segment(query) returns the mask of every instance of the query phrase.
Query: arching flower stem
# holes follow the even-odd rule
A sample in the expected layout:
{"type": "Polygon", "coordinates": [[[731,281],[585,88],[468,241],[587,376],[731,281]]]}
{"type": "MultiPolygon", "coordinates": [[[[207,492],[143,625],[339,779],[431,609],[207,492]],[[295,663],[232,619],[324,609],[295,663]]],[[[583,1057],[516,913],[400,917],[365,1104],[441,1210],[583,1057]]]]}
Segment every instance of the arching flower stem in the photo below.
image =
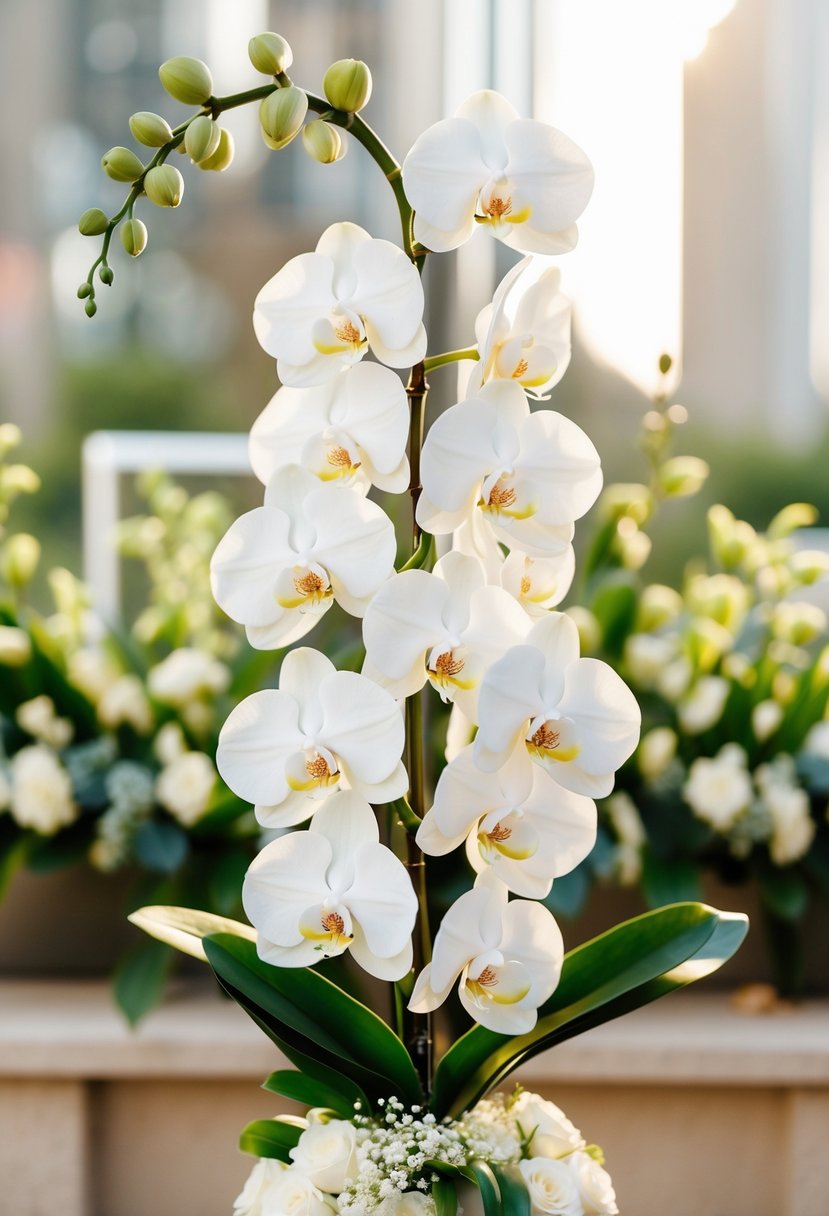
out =
{"type": "Polygon", "coordinates": [[[477,347],[472,347],[445,352],[425,359],[424,366],[427,374],[432,371],[455,362],[466,360],[478,361],[480,356],[477,347]]]}

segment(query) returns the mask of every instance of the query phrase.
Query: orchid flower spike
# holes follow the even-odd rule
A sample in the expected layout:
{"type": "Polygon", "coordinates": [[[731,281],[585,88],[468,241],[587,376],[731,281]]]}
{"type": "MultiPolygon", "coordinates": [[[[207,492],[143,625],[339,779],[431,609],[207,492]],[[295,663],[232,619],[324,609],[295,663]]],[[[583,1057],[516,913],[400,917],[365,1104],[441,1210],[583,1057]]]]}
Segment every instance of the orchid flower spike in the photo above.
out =
{"type": "Polygon", "coordinates": [[[479,728],[474,745],[475,764],[490,774],[501,768],[517,747],[553,775],[558,784],[574,792],[598,799],[611,793],[616,769],[632,754],[638,741],[641,717],[638,704],[625,683],[606,663],[590,658],[579,658],[578,628],[569,616],[555,611],[533,624],[524,644],[512,648],[486,672],[479,694],[479,728]]]}
{"type": "Polygon", "coordinates": [[[489,382],[473,397],[452,406],[431,426],[422,450],[421,473],[423,492],[418,504],[417,519],[422,529],[437,535],[453,532],[474,514],[481,511],[498,540],[538,558],[566,552],[573,536],[573,523],[594,504],[602,485],[601,461],[593,444],[577,425],[551,409],[531,413],[526,397],[519,384],[505,380],[489,382]]]}
{"type": "Polygon", "coordinates": [[[307,634],[336,599],[348,613],[361,617],[375,592],[394,572],[396,542],[393,524],[380,507],[349,486],[326,486],[310,471],[296,464],[277,469],[266,490],[264,504],[236,519],[215,550],[211,564],[211,584],[215,600],[231,618],[245,625],[249,643],[259,650],[283,647],[307,634]]]}
{"type": "Polygon", "coordinates": [[[294,386],[319,385],[361,360],[369,348],[379,361],[393,367],[409,367],[424,357],[427,338],[422,323],[424,299],[419,273],[404,251],[388,241],[372,238],[365,230],[351,222],[334,223],[322,235],[314,252],[295,256],[261,289],[256,299],[253,319],[256,335],[263,348],[277,359],[277,372],[283,384],[294,386]]]}
{"type": "Polygon", "coordinates": [[[480,361],[473,367],[467,390],[469,394],[490,379],[514,379],[532,396],[542,400],[562,378],[570,362],[570,303],[559,291],[560,271],[540,258],[528,257],[516,265],[500,283],[491,302],[478,315],[474,325],[480,361]]]}
{"type": "Polygon", "coordinates": [[[303,967],[350,950],[353,959],[370,974],[384,980],[400,980],[412,967],[412,934],[417,913],[417,899],[404,866],[387,847],[380,844],[377,821],[370,805],[353,790],[336,792],[315,815],[307,831],[290,832],[267,845],[253,861],[245,877],[242,896],[246,914],[258,933],[257,950],[263,960],[278,966],[303,967]]]}
{"type": "Polygon", "coordinates": [[[415,210],[414,233],[417,240],[435,253],[455,249],[469,239],[478,224],[484,227],[505,244],[526,253],[559,254],[571,250],[577,242],[576,221],[588,203],[593,187],[593,170],[584,152],[563,133],[537,120],[521,118],[507,100],[497,93],[485,89],[470,96],[453,117],[432,125],[416,141],[403,163],[403,182],[408,199],[415,210]]]}
{"type": "Polygon", "coordinates": [[[501,588],[487,585],[485,570],[477,558],[451,551],[437,562],[433,574],[419,569],[401,572],[382,585],[370,603],[362,624],[366,656],[364,671],[398,698],[412,695],[429,680],[444,700],[457,702],[469,718],[475,718],[479,684],[487,667],[503,654],[504,648],[523,640],[531,622],[513,598],[501,588]]]}
{"type": "Polygon", "coordinates": [[[255,475],[266,485],[278,468],[295,462],[311,470],[322,481],[348,482],[366,490],[371,485],[392,493],[402,493],[409,484],[409,466],[406,452],[409,424],[408,402],[402,382],[393,371],[378,364],[364,362],[338,374],[324,384],[307,388],[281,387],[253,424],[248,452],[255,475]]]}
{"type": "Polygon", "coordinates": [[[548,895],[554,879],[573,870],[590,852],[596,840],[597,811],[593,800],[560,787],[540,766],[527,764],[521,745],[502,768],[494,773],[483,772],[474,762],[473,745],[466,746],[442,772],[435,791],[434,803],[421,823],[415,840],[424,852],[435,857],[456,849],[466,837],[467,856],[474,869],[481,874],[489,866],[513,893],[531,899],[542,899],[548,895]]]}
{"type": "Polygon", "coordinates": [[[508,901],[508,887],[490,870],[478,877],[474,889],[461,896],[447,911],[436,934],[432,960],[418,976],[408,1008],[422,1014],[441,1006],[458,980],[460,1002],[475,1021],[497,1033],[512,1035],[526,1034],[536,1025],[538,1008],[548,999],[558,984],[563,958],[562,935],[551,913],[540,903],[523,900],[508,901]]]}
{"type": "Polygon", "coordinates": [[[404,742],[404,726],[400,708],[386,691],[358,673],[337,671],[325,654],[303,646],[288,653],[282,664],[279,689],[265,689],[246,697],[231,713],[220,732],[216,765],[229,788],[241,798],[254,804],[258,821],[268,827],[288,827],[307,820],[337,788],[352,788],[368,801],[383,804],[404,794],[409,783],[401,758],[404,742]]]}

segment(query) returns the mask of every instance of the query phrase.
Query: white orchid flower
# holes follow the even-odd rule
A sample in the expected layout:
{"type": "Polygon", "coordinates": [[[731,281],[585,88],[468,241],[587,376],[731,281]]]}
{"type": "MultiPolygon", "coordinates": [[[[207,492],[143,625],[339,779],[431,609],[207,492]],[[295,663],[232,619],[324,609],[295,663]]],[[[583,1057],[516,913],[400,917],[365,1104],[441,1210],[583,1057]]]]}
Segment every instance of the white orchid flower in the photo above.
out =
{"type": "Polygon", "coordinates": [[[401,759],[404,742],[404,728],[401,710],[386,691],[359,673],[337,671],[326,655],[304,646],[287,654],[282,665],[279,688],[255,692],[234,708],[221,730],[217,753],[217,767],[226,784],[239,797],[254,804],[259,822],[268,827],[285,827],[304,822],[323,804],[319,801],[339,788],[352,788],[368,801],[383,804],[404,794],[409,781],[401,759]]]}
{"type": "Polygon", "coordinates": [[[245,912],[258,933],[257,950],[262,960],[283,967],[305,967],[348,950],[360,966],[378,979],[399,980],[410,970],[412,959],[411,937],[417,913],[417,899],[405,868],[388,847],[380,844],[377,822],[369,804],[352,790],[335,793],[315,815],[308,830],[291,832],[269,843],[254,860],[246,873],[242,894],[245,912]]]}
{"type": "Polygon", "coordinates": [[[285,646],[307,634],[336,599],[348,613],[361,617],[375,592],[394,571],[396,542],[393,524],[380,507],[349,486],[324,486],[310,471],[295,464],[278,469],[266,488],[264,504],[236,519],[215,550],[211,564],[211,584],[215,600],[231,618],[245,625],[249,643],[260,650],[285,646]]]}
{"type": "Polygon", "coordinates": [[[595,843],[597,814],[593,800],[560,787],[540,766],[528,764],[520,746],[504,767],[493,773],[484,772],[474,763],[473,746],[468,746],[443,770],[435,790],[434,803],[421,823],[416,839],[423,852],[436,857],[452,851],[466,838],[467,855],[474,869],[480,873],[490,867],[512,893],[531,899],[543,899],[550,891],[554,879],[571,871],[587,856],[595,843]]]}
{"type": "Polygon", "coordinates": [[[426,438],[421,456],[422,493],[416,515],[421,528],[436,535],[454,531],[473,514],[481,512],[499,541],[540,558],[566,551],[573,537],[573,523],[594,504],[602,485],[601,461],[592,442],[576,424],[551,409],[532,413],[521,386],[511,381],[492,381],[479,390],[477,395],[452,406],[434,422],[426,438]]]}
{"type": "Polygon", "coordinates": [[[408,487],[409,467],[406,452],[409,424],[409,408],[403,383],[393,371],[378,364],[363,362],[317,386],[305,388],[281,387],[254,423],[250,435],[249,454],[254,473],[266,485],[278,468],[290,463],[302,464],[323,481],[349,481],[367,488],[370,484],[392,493],[401,493],[408,487]]]}
{"type": "Polygon", "coordinates": [[[476,558],[452,551],[436,562],[433,574],[419,569],[401,572],[380,587],[366,611],[363,623],[363,636],[366,653],[364,672],[388,689],[396,699],[414,694],[429,680],[444,700],[457,702],[468,717],[475,718],[478,689],[486,668],[502,654],[505,647],[523,640],[530,623],[518,604],[500,587],[487,586],[485,570],[476,558]]]}
{"type": "Polygon", "coordinates": [[[578,629],[569,616],[553,612],[533,625],[524,644],[511,649],[487,671],[479,693],[479,730],[474,743],[475,763],[487,773],[500,769],[522,739],[529,758],[548,770],[559,784],[574,792],[595,798],[607,796],[612,790],[615,772],[634,750],[639,736],[640,710],[630,690],[608,664],[591,658],[580,658],[578,629]]]}
{"type": "Polygon", "coordinates": [[[593,170],[584,152],[563,133],[539,121],[520,118],[509,102],[499,94],[485,89],[470,96],[452,117],[432,125],[416,141],[403,163],[403,181],[407,197],[415,210],[414,233],[417,240],[436,253],[456,248],[470,238],[477,224],[485,227],[504,244],[527,253],[560,254],[573,248],[578,240],[575,222],[586,206],[593,189],[593,170]]]}
{"type": "Polygon", "coordinates": [[[499,572],[501,586],[518,601],[529,615],[536,618],[546,616],[549,610],[559,604],[571,586],[575,571],[575,556],[572,544],[562,552],[547,558],[533,558],[516,549],[510,552],[504,561],[499,572]]]}
{"type": "Polygon", "coordinates": [[[294,256],[260,291],[255,302],[253,322],[257,338],[265,350],[277,359],[277,372],[284,385],[301,386],[320,384],[361,360],[369,348],[379,361],[393,367],[410,367],[425,355],[426,336],[422,321],[424,298],[419,273],[405,253],[393,243],[371,237],[364,229],[350,222],[332,224],[322,235],[314,252],[294,256]]]}
{"type": "Polygon", "coordinates": [[[426,1013],[441,1005],[458,979],[460,1001],[473,1019],[494,1032],[512,1035],[526,1034],[536,1025],[538,1008],[549,998],[558,983],[563,957],[562,935],[551,913],[540,903],[523,900],[508,901],[508,889],[490,870],[477,878],[475,888],[461,896],[447,911],[435,937],[432,960],[419,975],[408,1007],[415,1012],[426,1013]]]}
{"type": "Polygon", "coordinates": [[[489,379],[514,379],[532,396],[541,399],[561,380],[569,364],[571,352],[570,333],[571,310],[569,301],[560,292],[560,271],[539,258],[527,257],[517,264],[499,284],[491,303],[480,312],[474,325],[480,360],[473,368],[467,391],[471,393],[489,379]]]}

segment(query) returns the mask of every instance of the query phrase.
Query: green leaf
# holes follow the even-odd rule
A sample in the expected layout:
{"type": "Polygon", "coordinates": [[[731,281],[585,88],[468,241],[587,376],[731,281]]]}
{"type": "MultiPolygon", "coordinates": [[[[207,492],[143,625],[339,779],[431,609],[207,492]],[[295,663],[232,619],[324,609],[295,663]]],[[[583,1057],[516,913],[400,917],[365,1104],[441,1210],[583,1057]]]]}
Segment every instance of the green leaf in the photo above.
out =
{"type": "Polygon", "coordinates": [[[149,940],[141,943],[121,959],[113,975],[113,990],[115,1002],[132,1026],[136,1025],[149,1011],[160,1003],[173,962],[174,956],[169,947],[159,941],[149,940]]]}
{"type": "Polygon", "coordinates": [[[631,581],[631,576],[625,573],[621,573],[610,578],[598,588],[590,606],[602,629],[603,650],[609,655],[617,657],[621,654],[626,638],[634,632],[637,608],[637,593],[631,581]]]}
{"type": "Polygon", "coordinates": [[[531,1216],[531,1207],[529,1195],[524,1178],[519,1168],[514,1165],[496,1165],[492,1167],[499,1189],[504,1216],[531,1216]]]}
{"type": "Polygon", "coordinates": [[[469,1168],[473,1174],[480,1191],[485,1216],[502,1216],[504,1210],[502,1206],[500,1190],[493,1170],[485,1161],[474,1161],[470,1163],[469,1168]]]}
{"type": "Polygon", "coordinates": [[[211,867],[208,884],[211,905],[224,915],[229,915],[240,907],[242,884],[251,859],[250,851],[246,848],[236,849],[226,846],[211,867]]]}
{"type": "Polygon", "coordinates": [[[270,1074],[263,1084],[262,1088],[310,1107],[320,1107],[333,1110],[344,1119],[351,1119],[354,1114],[355,1102],[365,1102],[359,1089],[344,1076],[339,1077],[337,1089],[299,1071],[289,1070],[279,1070],[270,1074]]]}
{"type": "Polygon", "coordinates": [[[150,819],[141,823],[134,836],[134,853],[137,861],[146,868],[161,873],[172,873],[179,869],[189,852],[189,843],[186,833],[179,827],[171,822],[159,821],[150,819]]]}
{"type": "Polygon", "coordinates": [[[140,908],[128,917],[129,921],[153,937],[201,961],[208,962],[201,940],[211,934],[231,934],[253,941],[257,940],[255,930],[248,925],[213,914],[195,909],[163,905],[151,905],[140,908]]]}
{"type": "Polygon", "coordinates": [[[681,858],[665,858],[655,855],[650,849],[646,849],[643,856],[642,888],[649,908],[656,908],[678,901],[695,901],[701,897],[701,887],[698,865],[692,860],[681,858]]]}
{"type": "MultiPolygon", "coordinates": [[[[584,1030],[582,1020],[592,1014],[590,1025],[597,1025],[618,1015],[613,1004],[628,993],[634,994],[624,1011],[654,998],[647,994],[647,985],[678,967],[703,949],[721,920],[734,918],[701,904],[685,903],[658,909],[623,923],[566,954],[558,988],[540,1010],[537,1026],[528,1035],[513,1037],[496,1034],[477,1025],[452,1046],[437,1067],[431,1108],[438,1117],[460,1114],[525,1060],[584,1030]]],[[[726,939],[732,954],[745,932],[745,918],[736,918],[742,925],[742,935],[726,939]]],[[[724,955],[704,973],[715,969],[731,955],[724,955]]]]}
{"type": "Polygon", "coordinates": [[[375,1013],[310,968],[279,968],[259,960],[254,943],[224,934],[205,938],[204,949],[219,980],[246,998],[245,1009],[260,1021],[262,1013],[284,1039],[295,1044],[306,1056],[316,1057],[336,1071],[338,1067],[373,1098],[395,1095],[410,1104],[423,1101],[418,1075],[402,1041],[375,1013]]]}
{"type": "Polygon", "coordinates": [[[289,1150],[296,1146],[302,1131],[302,1127],[286,1121],[282,1119],[262,1119],[254,1120],[245,1127],[240,1135],[239,1146],[242,1151],[258,1157],[277,1159],[290,1164],[289,1150]]]}
{"type": "Polygon", "coordinates": [[[809,897],[808,883],[802,873],[793,867],[779,868],[769,868],[760,878],[761,893],[764,904],[774,915],[784,920],[797,921],[804,915],[808,905],[809,897]]]}
{"type": "Polygon", "coordinates": [[[21,832],[15,825],[14,829],[10,834],[10,839],[4,840],[0,846],[0,901],[4,896],[6,891],[15,874],[25,865],[30,851],[32,837],[27,833],[21,832]]]}
{"type": "Polygon", "coordinates": [[[437,1181],[432,1184],[432,1197],[435,1204],[436,1216],[457,1216],[458,1208],[458,1199],[455,1184],[447,1177],[438,1177],[437,1181]]]}

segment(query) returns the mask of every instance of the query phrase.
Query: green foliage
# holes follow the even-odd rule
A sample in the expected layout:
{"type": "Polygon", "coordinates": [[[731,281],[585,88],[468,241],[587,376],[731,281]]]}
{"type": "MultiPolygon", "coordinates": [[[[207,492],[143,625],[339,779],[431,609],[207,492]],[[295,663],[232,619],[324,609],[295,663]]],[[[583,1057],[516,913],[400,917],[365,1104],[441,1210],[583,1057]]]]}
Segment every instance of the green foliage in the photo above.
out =
{"type": "Polygon", "coordinates": [[[333,1110],[340,1118],[347,1119],[353,1118],[355,1103],[361,1102],[361,1092],[357,1086],[351,1086],[347,1077],[341,1077],[338,1088],[332,1088],[316,1079],[297,1071],[287,1070],[278,1070],[269,1075],[261,1088],[310,1107],[333,1110]],[[351,1101],[343,1094],[350,1091],[351,1101]]]}
{"type": "Polygon", "coordinates": [[[120,960],[113,975],[113,995],[118,1006],[133,1026],[161,1001],[174,956],[168,946],[154,939],[142,942],[120,960]]]}
{"type": "Polygon", "coordinates": [[[302,1129],[299,1125],[289,1122],[284,1119],[256,1119],[245,1127],[240,1136],[239,1146],[241,1150],[256,1157],[276,1159],[290,1164],[289,1152],[298,1142],[302,1129]]]}

